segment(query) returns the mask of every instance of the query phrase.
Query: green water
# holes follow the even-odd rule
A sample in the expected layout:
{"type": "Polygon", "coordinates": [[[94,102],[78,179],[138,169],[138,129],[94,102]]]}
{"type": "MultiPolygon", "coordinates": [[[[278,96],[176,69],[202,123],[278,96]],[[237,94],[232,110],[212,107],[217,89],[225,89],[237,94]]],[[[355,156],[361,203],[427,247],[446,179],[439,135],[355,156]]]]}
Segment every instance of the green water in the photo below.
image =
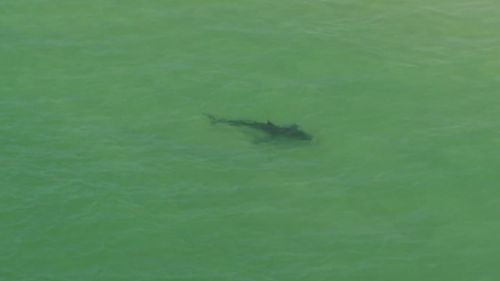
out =
{"type": "Polygon", "coordinates": [[[118,280],[311,281],[329,280],[414,281],[493,281],[500,280],[500,197],[498,168],[500,164],[500,75],[500,4],[492,0],[395,1],[343,0],[226,1],[1,0],[0,13],[0,281],[118,280]],[[315,137],[311,144],[253,143],[252,133],[236,128],[210,125],[203,111],[229,118],[241,118],[285,124],[296,123],[315,137]]]}

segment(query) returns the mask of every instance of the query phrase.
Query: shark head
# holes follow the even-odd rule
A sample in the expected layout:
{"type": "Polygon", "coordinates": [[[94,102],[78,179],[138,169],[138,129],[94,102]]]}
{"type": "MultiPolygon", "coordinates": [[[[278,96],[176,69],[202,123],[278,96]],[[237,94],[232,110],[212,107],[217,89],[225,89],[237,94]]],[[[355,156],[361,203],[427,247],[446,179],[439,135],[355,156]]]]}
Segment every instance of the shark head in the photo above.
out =
{"type": "Polygon", "coordinates": [[[312,140],[312,136],[303,131],[299,129],[298,125],[294,124],[289,127],[286,127],[285,130],[284,135],[291,139],[302,140],[312,140]]]}

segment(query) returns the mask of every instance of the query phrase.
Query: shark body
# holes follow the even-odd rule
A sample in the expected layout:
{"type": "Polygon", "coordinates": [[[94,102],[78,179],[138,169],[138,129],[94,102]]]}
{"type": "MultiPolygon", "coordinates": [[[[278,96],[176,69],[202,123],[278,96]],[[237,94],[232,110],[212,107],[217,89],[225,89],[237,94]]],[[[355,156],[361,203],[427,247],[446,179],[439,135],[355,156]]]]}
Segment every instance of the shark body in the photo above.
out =
{"type": "Polygon", "coordinates": [[[220,123],[230,125],[230,126],[251,128],[265,133],[273,139],[284,139],[297,140],[308,141],[312,140],[312,136],[300,129],[298,125],[294,124],[289,126],[283,126],[277,125],[269,121],[265,122],[261,122],[249,120],[234,120],[222,118],[218,118],[210,114],[205,114],[210,120],[214,124],[220,123]]]}

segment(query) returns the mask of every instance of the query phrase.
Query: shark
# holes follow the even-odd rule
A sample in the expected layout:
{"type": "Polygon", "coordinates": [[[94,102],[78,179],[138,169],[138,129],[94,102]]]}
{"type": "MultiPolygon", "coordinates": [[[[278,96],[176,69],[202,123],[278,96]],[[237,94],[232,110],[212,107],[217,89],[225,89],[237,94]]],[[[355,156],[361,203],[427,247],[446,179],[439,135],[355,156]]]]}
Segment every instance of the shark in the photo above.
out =
{"type": "Polygon", "coordinates": [[[221,118],[215,116],[207,113],[203,114],[208,117],[212,124],[225,124],[230,126],[251,128],[265,133],[268,137],[267,141],[268,140],[286,139],[291,140],[308,141],[312,141],[312,136],[301,129],[297,124],[293,124],[288,126],[283,126],[277,125],[270,121],[265,122],[261,122],[250,120],[236,120],[221,118]]]}

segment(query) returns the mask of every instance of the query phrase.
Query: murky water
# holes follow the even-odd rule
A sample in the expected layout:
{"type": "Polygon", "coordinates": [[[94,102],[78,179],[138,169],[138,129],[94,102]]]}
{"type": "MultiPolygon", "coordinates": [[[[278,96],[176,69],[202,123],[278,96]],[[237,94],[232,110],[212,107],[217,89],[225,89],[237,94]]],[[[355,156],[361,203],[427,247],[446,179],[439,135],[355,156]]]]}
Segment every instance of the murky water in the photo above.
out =
{"type": "Polygon", "coordinates": [[[500,238],[498,171],[500,164],[499,45],[500,4],[493,1],[416,1],[407,3],[390,1],[206,1],[70,1],[2,0],[0,10],[0,280],[249,280],[437,280],[499,280],[500,238]],[[281,125],[296,123],[315,137],[311,143],[254,142],[254,132],[231,127],[210,125],[203,112],[234,119],[270,120],[281,125]]]}

